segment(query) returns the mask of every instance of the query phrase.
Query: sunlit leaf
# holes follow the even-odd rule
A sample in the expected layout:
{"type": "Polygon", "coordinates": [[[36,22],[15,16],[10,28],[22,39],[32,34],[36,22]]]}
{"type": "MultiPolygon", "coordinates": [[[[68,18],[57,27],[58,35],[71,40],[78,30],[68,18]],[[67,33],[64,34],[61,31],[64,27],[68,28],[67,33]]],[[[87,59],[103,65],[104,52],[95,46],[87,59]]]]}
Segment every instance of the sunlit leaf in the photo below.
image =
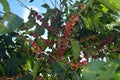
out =
{"type": "Polygon", "coordinates": [[[34,65],[33,70],[32,77],[33,75],[33,80],[35,80],[36,77],[38,73],[40,66],[40,60],[38,59],[34,65]]]}
{"type": "Polygon", "coordinates": [[[6,13],[9,13],[10,11],[9,2],[8,4],[7,0],[0,0],[1,5],[2,3],[3,8],[6,13]]]}
{"type": "Polygon", "coordinates": [[[27,60],[27,62],[23,69],[27,71],[29,71],[31,68],[31,61],[29,60],[27,60]]]}
{"type": "Polygon", "coordinates": [[[108,8],[102,4],[101,5],[102,9],[105,14],[108,10],[108,8]]]}
{"type": "Polygon", "coordinates": [[[120,10],[120,6],[119,3],[120,5],[120,0],[97,0],[100,2],[110,9],[110,10],[117,11],[115,10],[120,10]]]}
{"type": "Polygon", "coordinates": [[[109,0],[110,3],[118,10],[120,10],[120,0],[109,0]]]}
{"type": "Polygon", "coordinates": [[[94,14],[92,21],[93,19],[93,23],[96,28],[99,28],[99,15],[97,13],[95,16],[94,14]]]}
{"type": "Polygon", "coordinates": [[[115,73],[114,80],[120,80],[120,72],[116,72],[118,73],[115,73]]]}

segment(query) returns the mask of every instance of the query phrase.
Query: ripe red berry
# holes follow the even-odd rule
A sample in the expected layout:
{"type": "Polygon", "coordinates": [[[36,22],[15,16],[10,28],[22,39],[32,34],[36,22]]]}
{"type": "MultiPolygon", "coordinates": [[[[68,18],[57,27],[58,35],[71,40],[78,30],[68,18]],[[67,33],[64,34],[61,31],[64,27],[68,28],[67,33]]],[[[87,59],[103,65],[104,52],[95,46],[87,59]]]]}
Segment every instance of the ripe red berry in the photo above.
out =
{"type": "Polygon", "coordinates": [[[36,16],[38,21],[39,20],[41,19],[41,15],[38,15],[36,16]]]}
{"type": "Polygon", "coordinates": [[[78,9],[82,9],[84,6],[84,4],[80,4],[82,3],[78,4],[78,9]]]}
{"type": "Polygon", "coordinates": [[[33,14],[33,15],[35,18],[38,14],[38,12],[34,11],[33,14]]]}
{"type": "Polygon", "coordinates": [[[7,78],[8,77],[4,76],[3,75],[2,80],[7,80],[7,78]]]}

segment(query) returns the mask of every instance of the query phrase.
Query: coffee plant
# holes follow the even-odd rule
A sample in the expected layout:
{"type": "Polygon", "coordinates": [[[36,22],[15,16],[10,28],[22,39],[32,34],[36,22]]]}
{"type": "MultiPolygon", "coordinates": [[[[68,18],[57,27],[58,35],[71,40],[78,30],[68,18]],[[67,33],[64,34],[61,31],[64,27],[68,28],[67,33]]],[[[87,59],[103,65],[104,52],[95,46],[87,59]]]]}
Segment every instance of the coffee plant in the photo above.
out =
{"type": "MultiPolygon", "coordinates": [[[[52,7],[48,4],[46,0],[42,0],[46,3],[41,5],[41,6],[46,9],[46,13],[38,12],[31,8],[31,9],[26,6],[21,2],[23,0],[18,0],[18,2],[30,11],[27,22],[24,22],[22,18],[12,12],[10,8],[7,0],[0,0],[4,12],[0,12],[0,80],[119,80],[120,78],[120,19],[119,15],[120,7],[120,0],[53,0],[55,1],[50,0],[54,7],[52,7]],[[47,38],[42,37],[43,35],[47,35],[47,38]]],[[[32,4],[35,0],[29,0],[32,4]]],[[[40,0],[37,1],[40,2],[40,0]]]]}

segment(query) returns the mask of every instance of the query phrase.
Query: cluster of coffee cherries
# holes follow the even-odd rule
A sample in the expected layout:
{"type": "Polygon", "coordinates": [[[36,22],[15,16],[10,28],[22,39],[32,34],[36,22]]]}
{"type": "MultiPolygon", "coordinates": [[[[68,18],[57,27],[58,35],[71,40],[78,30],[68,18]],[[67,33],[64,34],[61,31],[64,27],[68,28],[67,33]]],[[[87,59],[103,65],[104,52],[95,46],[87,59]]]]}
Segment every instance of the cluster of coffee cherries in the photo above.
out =
{"type": "Polygon", "coordinates": [[[79,17],[75,14],[74,14],[70,16],[70,20],[67,22],[65,23],[67,24],[62,26],[63,32],[62,36],[60,36],[60,39],[57,51],[56,52],[57,57],[60,59],[61,59],[63,55],[66,50],[67,47],[65,46],[67,46],[69,42],[69,38],[71,35],[75,26],[79,19],[79,17]]]}
{"type": "Polygon", "coordinates": [[[43,19],[42,17],[39,13],[38,15],[38,12],[33,10],[34,11],[31,11],[34,18],[35,18],[42,23],[42,27],[46,28],[46,29],[52,33],[54,36],[57,32],[57,30],[53,27],[49,25],[48,21],[45,21],[44,17],[43,19]]]}
{"type": "Polygon", "coordinates": [[[45,39],[41,39],[44,41],[44,45],[45,43],[48,47],[49,45],[49,48],[53,48],[53,47],[56,42],[57,41],[50,40],[52,41],[45,39]]]}
{"type": "Polygon", "coordinates": [[[75,69],[79,68],[79,66],[84,66],[88,64],[88,62],[86,61],[80,61],[82,62],[74,63],[70,62],[69,65],[70,65],[72,70],[77,70],[75,69]]]}
{"type": "Polygon", "coordinates": [[[34,53],[38,54],[39,53],[43,53],[43,52],[41,48],[35,41],[31,40],[30,41],[30,42],[32,46],[34,53]]]}
{"type": "Polygon", "coordinates": [[[24,76],[20,73],[21,74],[18,74],[15,76],[8,78],[6,77],[8,76],[3,76],[0,80],[15,80],[23,77],[24,76]]]}

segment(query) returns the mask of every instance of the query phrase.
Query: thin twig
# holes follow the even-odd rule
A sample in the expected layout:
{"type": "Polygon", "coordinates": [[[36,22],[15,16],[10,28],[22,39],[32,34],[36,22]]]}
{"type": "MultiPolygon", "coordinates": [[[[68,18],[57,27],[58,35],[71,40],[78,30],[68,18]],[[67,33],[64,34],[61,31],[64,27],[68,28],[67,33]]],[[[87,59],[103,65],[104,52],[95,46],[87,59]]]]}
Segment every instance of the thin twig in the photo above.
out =
{"type": "Polygon", "coordinates": [[[52,0],[50,0],[51,4],[55,7],[56,7],[56,3],[55,5],[52,0]]]}
{"type": "Polygon", "coordinates": [[[62,11],[64,7],[66,4],[67,0],[64,0],[60,2],[60,10],[62,11]]]}
{"type": "Polygon", "coordinates": [[[57,7],[56,4],[56,0],[55,1],[55,7],[57,7]]]}
{"type": "Polygon", "coordinates": [[[60,5],[57,0],[56,3],[60,8],[60,5]]]}
{"type": "Polygon", "coordinates": [[[20,1],[18,1],[19,3],[18,4],[23,7],[27,8],[28,10],[32,10],[25,5],[25,4],[20,1]]]}
{"type": "Polygon", "coordinates": [[[55,5],[54,2],[51,0],[50,1],[51,3],[56,9],[57,5],[60,7],[60,4],[56,1],[58,0],[55,0],[55,5]]]}

